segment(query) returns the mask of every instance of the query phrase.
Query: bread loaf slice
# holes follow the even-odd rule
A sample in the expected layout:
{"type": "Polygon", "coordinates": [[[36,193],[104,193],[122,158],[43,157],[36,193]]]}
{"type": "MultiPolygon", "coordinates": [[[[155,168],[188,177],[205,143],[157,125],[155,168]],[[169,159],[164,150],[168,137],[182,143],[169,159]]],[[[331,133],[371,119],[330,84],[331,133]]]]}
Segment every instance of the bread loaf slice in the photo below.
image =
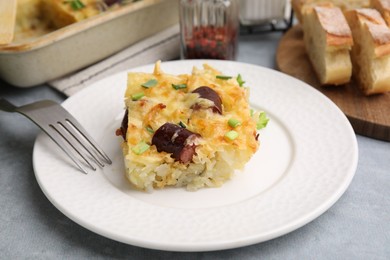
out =
{"type": "Polygon", "coordinates": [[[316,6],[311,8],[307,8],[302,14],[303,21],[304,39],[305,47],[310,60],[321,84],[324,85],[339,85],[349,82],[352,74],[352,66],[349,52],[353,43],[351,31],[343,14],[340,8],[336,7],[316,6]]]}
{"type": "Polygon", "coordinates": [[[374,8],[379,11],[384,19],[389,26],[390,24],[390,0],[372,0],[370,1],[370,5],[373,9],[374,8]]]}
{"type": "Polygon", "coordinates": [[[382,17],[378,11],[374,9],[365,8],[348,11],[346,15],[349,24],[351,28],[355,45],[352,47],[351,54],[351,58],[353,66],[353,74],[364,94],[368,95],[390,91],[390,30],[382,17]]]}

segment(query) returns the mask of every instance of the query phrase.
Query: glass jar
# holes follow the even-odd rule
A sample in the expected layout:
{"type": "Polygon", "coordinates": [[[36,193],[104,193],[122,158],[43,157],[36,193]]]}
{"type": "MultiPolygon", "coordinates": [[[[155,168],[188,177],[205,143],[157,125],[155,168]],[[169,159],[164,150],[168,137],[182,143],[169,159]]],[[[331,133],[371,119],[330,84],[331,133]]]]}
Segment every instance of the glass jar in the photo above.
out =
{"type": "Polygon", "coordinates": [[[238,4],[239,0],[180,0],[180,20],[181,42],[181,57],[184,59],[214,59],[233,60],[236,58],[238,38],[239,28],[239,8],[238,4]]]}

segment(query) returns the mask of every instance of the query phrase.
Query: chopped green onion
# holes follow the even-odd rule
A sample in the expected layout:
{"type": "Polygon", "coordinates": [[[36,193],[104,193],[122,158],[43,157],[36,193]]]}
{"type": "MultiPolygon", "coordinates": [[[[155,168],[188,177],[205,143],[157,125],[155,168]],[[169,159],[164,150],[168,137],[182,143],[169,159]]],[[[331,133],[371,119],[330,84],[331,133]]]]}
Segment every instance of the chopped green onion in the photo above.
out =
{"type": "Polygon", "coordinates": [[[62,2],[65,3],[69,3],[72,9],[76,11],[85,7],[85,6],[82,2],[81,0],[69,0],[62,2]]]}
{"type": "Polygon", "coordinates": [[[250,115],[252,118],[254,114],[254,110],[252,109],[250,109],[250,115]]]}
{"type": "Polygon", "coordinates": [[[261,112],[258,119],[256,126],[257,130],[259,130],[266,127],[269,121],[269,119],[266,114],[265,112],[261,112]]]}
{"type": "Polygon", "coordinates": [[[131,96],[132,100],[135,101],[136,101],[140,99],[144,96],[144,93],[142,92],[138,92],[140,93],[136,93],[132,95],[131,96]]]}
{"type": "Polygon", "coordinates": [[[149,149],[150,148],[150,144],[149,146],[145,141],[141,141],[141,142],[134,146],[133,146],[131,150],[136,154],[139,155],[143,153],[149,149]]]}
{"type": "Polygon", "coordinates": [[[142,1],[140,0],[123,0],[119,3],[122,5],[130,4],[135,2],[142,1]]]}
{"type": "Polygon", "coordinates": [[[146,129],[149,133],[154,134],[154,130],[149,126],[147,126],[146,129]]]}
{"type": "Polygon", "coordinates": [[[172,87],[177,90],[187,88],[187,84],[172,84],[172,87]]]}
{"type": "Polygon", "coordinates": [[[238,74],[237,78],[236,79],[240,87],[242,87],[245,82],[242,78],[241,74],[238,74]]]}
{"type": "Polygon", "coordinates": [[[219,75],[217,75],[216,78],[218,79],[227,80],[233,78],[231,76],[219,75]]]}
{"type": "Polygon", "coordinates": [[[140,85],[145,88],[150,88],[156,86],[158,82],[156,79],[150,79],[150,80],[140,85]]]}
{"type": "Polygon", "coordinates": [[[140,1],[142,0],[123,0],[120,2],[123,6],[125,4],[129,4],[135,2],[140,1]]]}
{"type": "Polygon", "coordinates": [[[232,141],[238,137],[238,133],[236,131],[232,130],[232,131],[227,132],[224,137],[226,138],[224,139],[230,140],[232,141]]]}
{"type": "Polygon", "coordinates": [[[74,10],[78,10],[83,8],[86,6],[79,0],[74,0],[71,4],[71,5],[74,10]]]}
{"type": "Polygon", "coordinates": [[[181,121],[180,120],[179,124],[182,128],[186,128],[187,127],[186,124],[185,124],[181,121]]]}
{"type": "Polygon", "coordinates": [[[241,125],[241,122],[238,120],[234,118],[230,118],[228,121],[229,126],[230,126],[234,128],[241,125]]]}

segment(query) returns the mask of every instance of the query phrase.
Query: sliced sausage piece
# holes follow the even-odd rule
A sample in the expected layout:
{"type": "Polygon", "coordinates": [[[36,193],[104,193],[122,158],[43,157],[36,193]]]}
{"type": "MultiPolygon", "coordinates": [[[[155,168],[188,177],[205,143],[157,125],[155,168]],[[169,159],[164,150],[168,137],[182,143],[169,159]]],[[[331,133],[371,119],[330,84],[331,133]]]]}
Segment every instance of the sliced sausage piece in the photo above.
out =
{"type": "Polygon", "coordinates": [[[201,135],[192,132],[175,124],[169,123],[164,123],[154,134],[152,140],[152,145],[156,146],[158,152],[164,151],[168,153],[172,153],[172,157],[177,161],[184,163],[190,162],[195,152],[196,146],[193,141],[201,135]]]}
{"type": "MultiPolygon", "coordinates": [[[[214,103],[214,106],[211,107],[214,113],[217,113],[222,114],[222,101],[220,97],[214,90],[209,87],[205,86],[202,86],[191,92],[194,93],[198,93],[200,96],[200,98],[208,99],[214,103]]],[[[199,106],[195,106],[194,109],[198,109],[201,107],[199,106]]]]}
{"type": "Polygon", "coordinates": [[[116,132],[116,134],[117,136],[122,135],[123,138],[126,142],[126,137],[128,126],[128,109],[126,109],[124,116],[122,120],[121,126],[116,132]]]}

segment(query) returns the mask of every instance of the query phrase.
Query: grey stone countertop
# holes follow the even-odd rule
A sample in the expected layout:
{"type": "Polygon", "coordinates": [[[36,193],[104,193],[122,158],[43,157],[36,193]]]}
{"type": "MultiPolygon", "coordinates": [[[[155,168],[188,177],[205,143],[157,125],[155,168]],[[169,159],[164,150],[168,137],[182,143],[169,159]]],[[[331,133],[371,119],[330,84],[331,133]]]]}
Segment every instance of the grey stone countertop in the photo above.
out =
{"type": "MultiPolygon", "coordinates": [[[[40,189],[34,176],[32,161],[32,151],[35,138],[39,131],[35,125],[18,114],[0,112],[0,259],[166,259],[378,259],[390,259],[390,143],[357,135],[359,158],[356,174],[351,184],[345,193],[330,209],[310,223],[286,235],[269,241],[240,248],[210,252],[189,253],[160,251],[141,248],[114,241],[89,231],[70,220],[52,205],[40,189]]],[[[238,61],[251,63],[274,68],[275,53],[281,33],[276,32],[267,34],[245,35],[240,37],[238,61]]],[[[0,95],[19,105],[41,99],[50,99],[62,101],[67,97],[45,85],[25,89],[16,88],[0,81],[0,95]]]]}

